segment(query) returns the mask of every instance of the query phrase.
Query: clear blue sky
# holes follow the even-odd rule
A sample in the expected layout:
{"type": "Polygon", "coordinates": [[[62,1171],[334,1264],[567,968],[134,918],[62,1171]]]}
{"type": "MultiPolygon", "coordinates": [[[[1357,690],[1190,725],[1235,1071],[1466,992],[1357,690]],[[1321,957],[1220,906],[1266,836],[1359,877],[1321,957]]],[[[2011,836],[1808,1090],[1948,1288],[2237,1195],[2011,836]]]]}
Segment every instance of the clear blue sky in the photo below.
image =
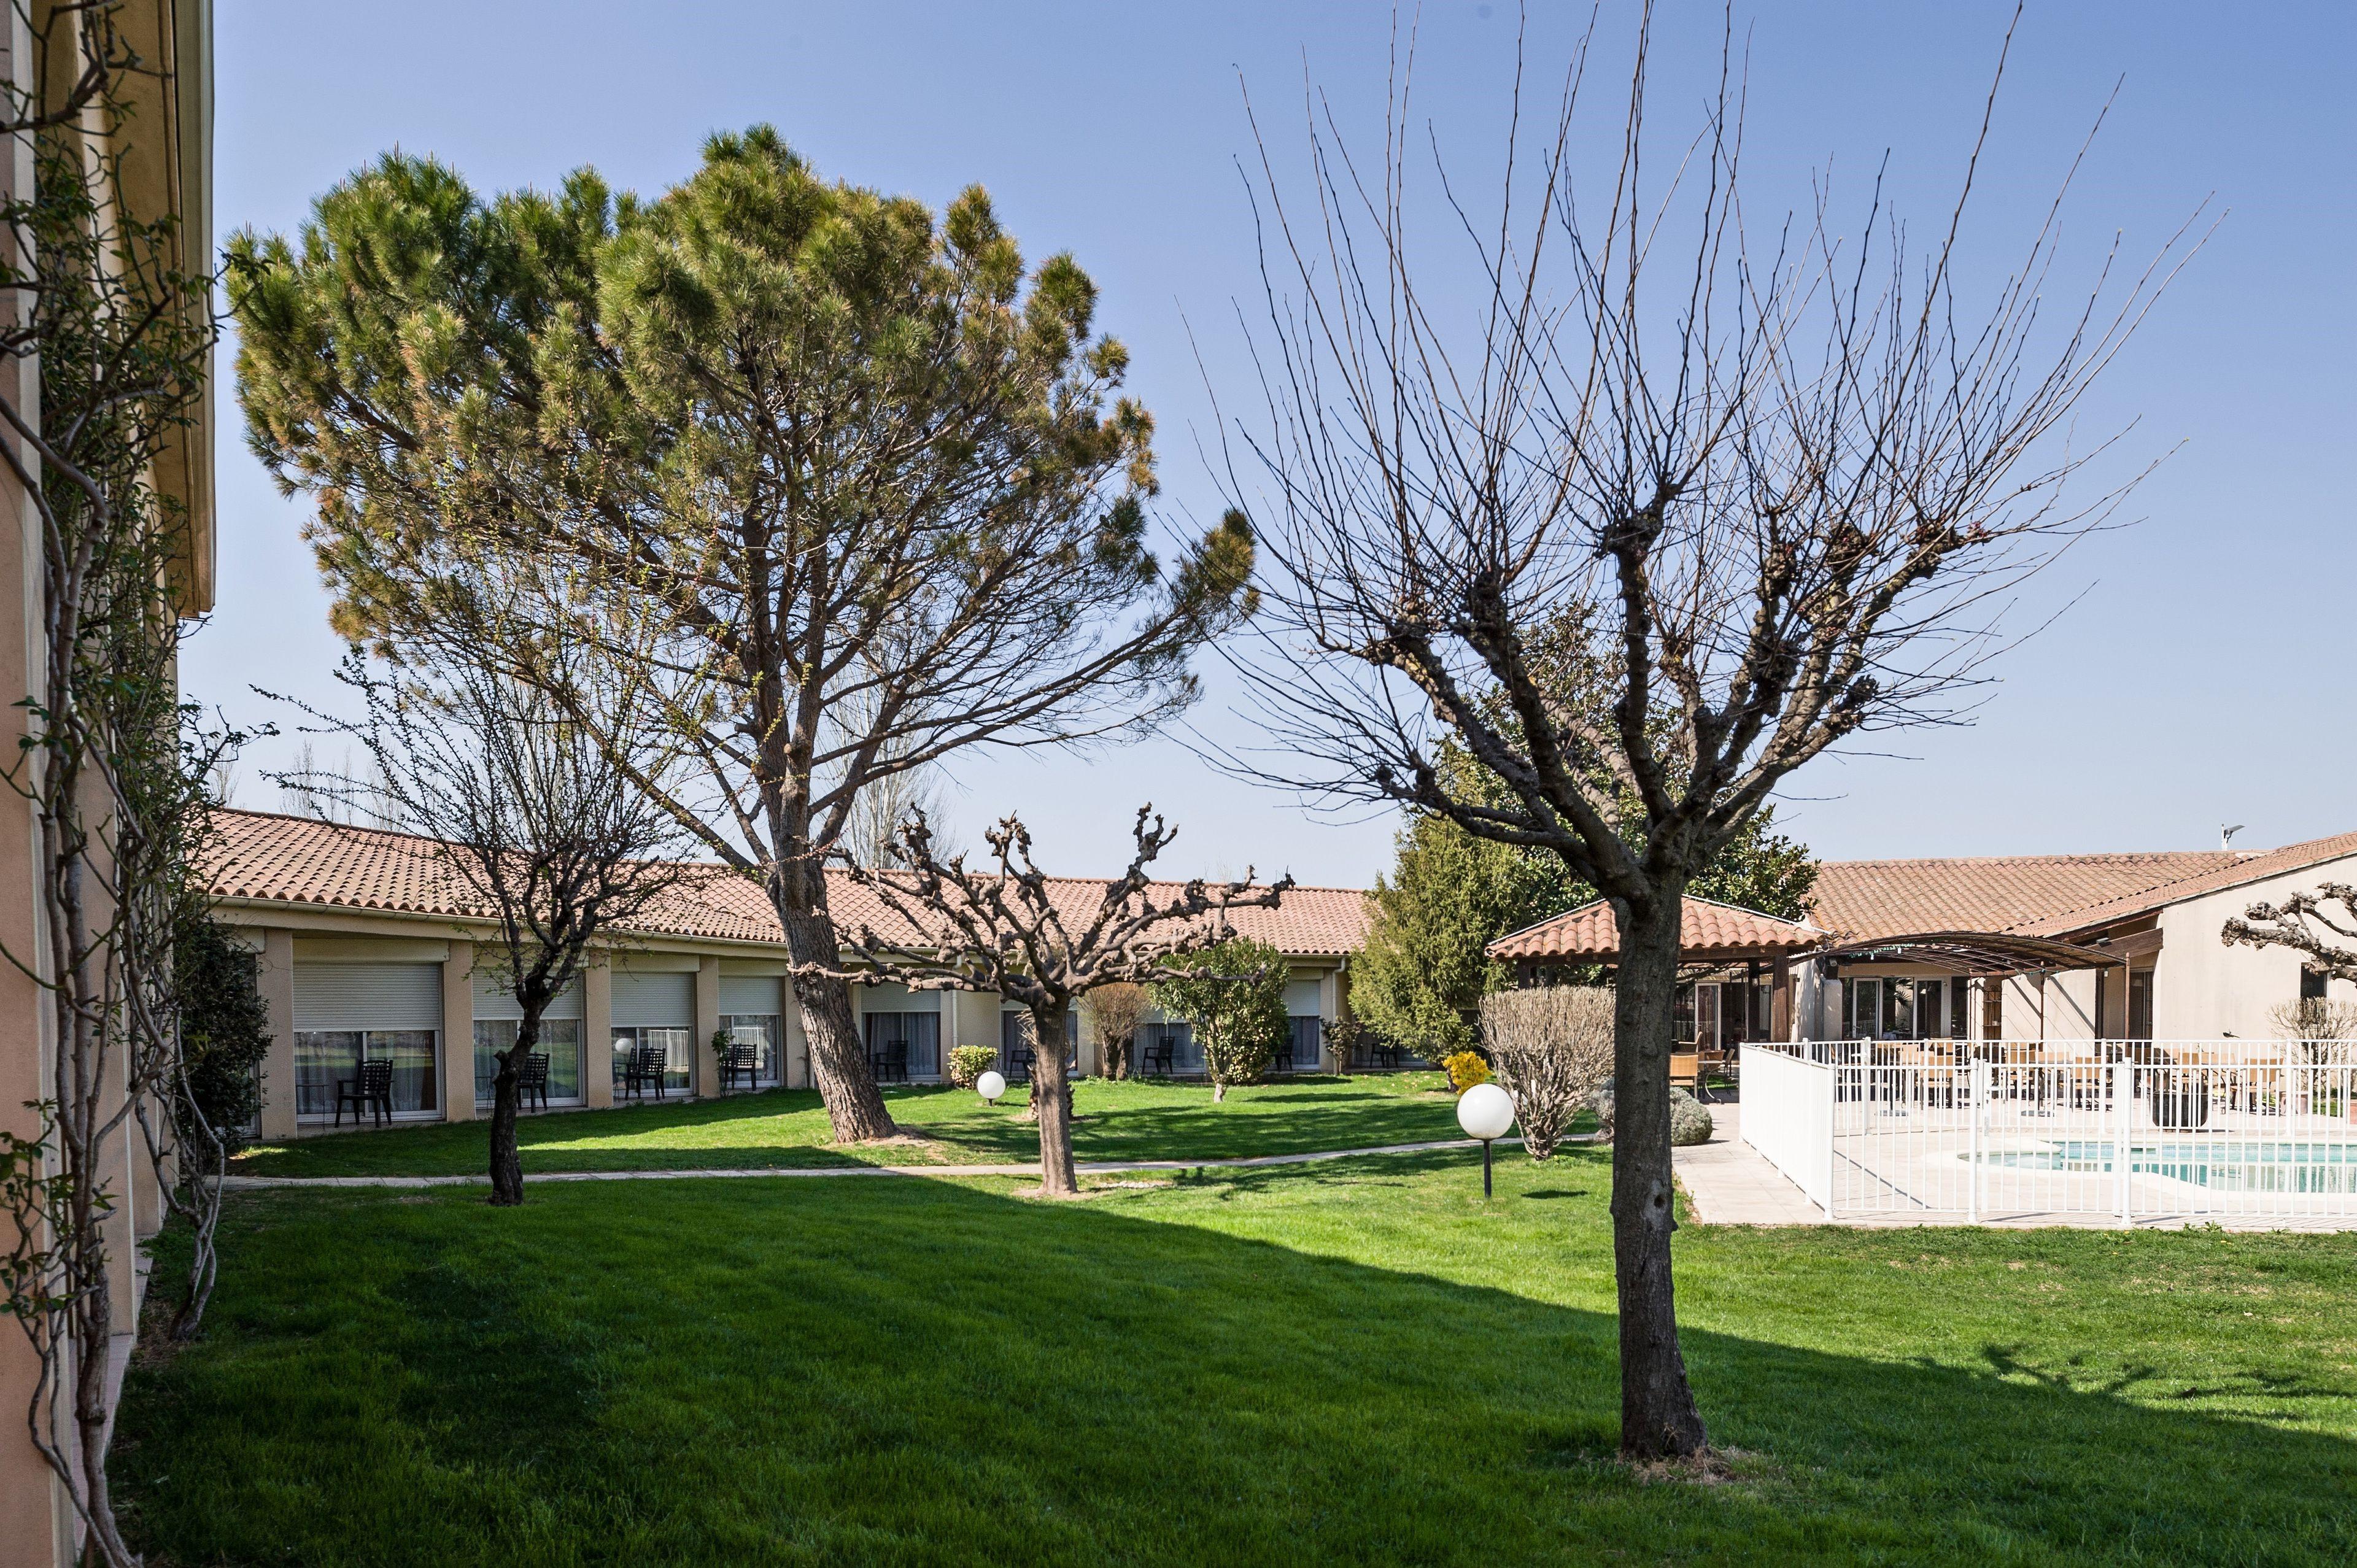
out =
{"type": "MultiPolygon", "coordinates": [[[[1796,778],[1785,816],[1826,857],[2203,847],[2231,821],[2257,846],[2357,827],[2357,736],[2348,698],[2357,551],[2347,484],[2357,363],[2357,6],[2049,2],[2033,5],[2016,48],[1978,224],[1992,238],[2021,234],[2115,81],[2121,92],[2071,209],[2073,235],[2146,254],[2206,198],[2230,215],[2084,413],[2090,430],[2136,423],[2131,447],[2147,456],[2184,444],[2130,504],[2136,526],[2089,541],[2028,597],[2016,624],[2070,608],[1999,667],[2003,679],[1970,728],[1907,736],[1902,757],[1830,759],[1796,778]]],[[[1133,349],[1135,389],[1160,417],[1166,499],[1173,521],[1201,520],[1219,505],[1194,444],[1209,409],[1183,323],[1193,321],[1215,381],[1242,371],[1232,303],[1258,299],[1254,247],[1235,159],[1249,151],[1238,74],[1287,127],[1297,125],[1304,67],[1359,129],[1381,108],[1388,16],[1376,5],[693,4],[414,0],[398,6],[222,0],[218,10],[219,223],[291,230],[325,187],[391,145],[442,156],[483,189],[550,183],[582,163],[649,191],[688,171],[707,132],[767,120],[830,174],[939,202],[979,180],[1032,255],[1070,248],[1102,285],[1103,322],[1133,349]]],[[[1752,7],[1751,159],[1781,196],[1814,166],[1865,169],[1889,151],[1904,207],[1927,221],[1959,169],[2009,5],[1826,3],[1752,7]]],[[[1286,798],[1216,776],[1173,741],[1086,758],[973,762],[955,780],[964,832],[1016,805],[1039,827],[1044,858],[1073,872],[1114,868],[1134,804],[1148,798],[1185,825],[1169,864],[1179,869],[1289,868],[1305,882],[1363,884],[1389,862],[1391,822],[1318,821],[1286,798]]],[[[250,683],[328,696],[336,648],[298,521],[249,456],[223,391],[220,613],[188,651],[189,692],[246,720],[269,716],[250,683]]],[[[1449,1],[1425,6],[1419,110],[1478,166],[1510,70],[1514,8],[1449,1]]],[[[1667,5],[1666,52],[1692,63],[1717,35],[1717,7],[1667,5]]],[[[1246,738],[1218,682],[1196,722],[1224,740],[1246,738]]],[[[266,747],[243,770],[239,803],[273,807],[266,747]]],[[[1571,21],[1534,23],[1534,60],[1560,61],[1571,21]]]]}

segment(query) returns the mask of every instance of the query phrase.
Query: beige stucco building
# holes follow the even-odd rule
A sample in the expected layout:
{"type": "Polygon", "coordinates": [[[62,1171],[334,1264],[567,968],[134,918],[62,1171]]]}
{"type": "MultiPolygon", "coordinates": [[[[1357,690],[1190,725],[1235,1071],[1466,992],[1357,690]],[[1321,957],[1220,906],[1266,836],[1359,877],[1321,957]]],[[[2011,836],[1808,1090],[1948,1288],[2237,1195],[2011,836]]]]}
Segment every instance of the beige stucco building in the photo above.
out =
{"type": "MultiPolygon", "coordinates": [[[[1692,976],[1680,997],[1681,1036],[1707,1051],[1751,1040],[2004,1040],[2067,1045],[2076,1041],[2263,1039],[2282,1035],[2277,1010],[2309,997],[2357,1002],[2357,990],[2304,965],[2298,951],[2223,943],[2224,924],[2254,905],[2331,882],[2357,883],[2357,832],[2263,850],[1834,861],[1822,865],[1807,920],[1794,922],[1690,898],[1683,940],[1692,976]]],[[[1592,904],[1501,939],[1490,950],[1536,979],[1551,965],[1609,963],[1617,947],[1609,908],[1592,904]]]]}
{"type": "MultiPolygon", "coordinates": [[[[209,0],[123,0],[110,18],[141,69],[124,77],[120,95],[128,113],[115,119],[94,111],[81,117],[77,133],[116,159],[113,200],[144,220],[178,215],[178,265],[201,273],[210,266],[210,12],[209,0]]],[[[75,1515],[67,1493],[32,1444],[27,1423],[39,1362],[14,1321],[0,1325],[0,1568],[59,1568],[77,1557],[75,1515]]],[[[27,722],[20,703],[42,680],[44,596],[40,519],[15,478],[0,469],[0,489],[14,523],[0,530],[0,754],[16,759],[27,722]]],[[[213,564],[212,424],[210,405],[168,442],[151,477],[156,491],[176,503],[185,525],[171,542],[170,587],[179,612],[193,617],[210,608],[213,564]]],[[[128,1356],[144,1283],[139,1243],[158,1230],[164,1214],[155,1177],[127,1133],[113,1141],[104,1178],[114,1203],[104,1228],[114,1335],[110,1364],[117,1380],[128,1356]]],[[[43,987],[12,964],[0,963],[0,1129],[27,1139],[39,1132],[28,1104],[51,1097],[55,1051],[50,1011],[43,987]]],[[[82,68],[72,27],[51,0],[9,6],[1,63],[16,102],[30,102],[46,82],[49,102],[82,68]],[[35,43],[37,30],[54,39],[44,59],[35,43]]],[[[0,945],[15,956],[42,953],[35,811],[19,793],[0,794],[0,945]]],[[[38,425],[44,402],[38,360],[20,358],[0,381],[0,395],[38,425]]],[[[34,156],[29,136],[17,136],[3,174],[12,196],[29,191],[34,156]]],[[[38,467],[20,444],[20,461],[38,467]]]]}
{"type": "MultiPolygon", "coordinates": [[[[335,1098],[363,1059],[393,1063],[393,1121],[468,1121],[488,1106],[490,1057],[516,1007],[476,965],[476,945],[488,925],[457,903],[426,839],[288,816],[232,811],[221,815],[221,854],[211,875],[219,913],[258,954],[273,1041],[264,1076],[261,1134],[273,1139],[302,1136],[364,1120],[335,1098]]],[[[619,1095],[667,1099],[810,1085],[808,1056],[791,1000],[781,934],[759,886],[716,866],[682,886],[626,935],[606,948],[544,1027],[551,1112],[610,1106],[619,1095]],[[750,1077],[725,1076],[715,1036],[755,1049],[750,1077]],[[660,1081],[630,1082],[626,1064],[638,1050],[661,1054],[660,1081]]],[[[1366,902],[1359,890],[1296,888],[1277,909],[1237,910],[1233,926],[1287,954],[1293,1053],[1279,1070],[1316,1070],[1326,1062],[1325,1025],[1348,1014],[1348,956],[1363,944],[1366,902]]],[[[943,1082],[950,1049],[976,1045],[1016,1057],[1017,1010],[993,993],[919,991],[888,983],[854,987],[854,1004],[871,1058],[887,1081],[943,1082]]],[[[875,895],[844,877],[830,889],[837,922],[890,934],[899,922],[875,895]]],[[[1157,1064],[1181,1075],[1200,1069],[1182,1021],[1157,1020],[1139,1049],[1168,1051],[1157,1064]]],[[[1083,1002],[1072,1043],[1082,1071],[1096,1070],[1096,1042],[1083,1002]]],[[[1092,908],[1104,885],[1084,879],[1055,879],[1056,896],[1092,908]]]]}

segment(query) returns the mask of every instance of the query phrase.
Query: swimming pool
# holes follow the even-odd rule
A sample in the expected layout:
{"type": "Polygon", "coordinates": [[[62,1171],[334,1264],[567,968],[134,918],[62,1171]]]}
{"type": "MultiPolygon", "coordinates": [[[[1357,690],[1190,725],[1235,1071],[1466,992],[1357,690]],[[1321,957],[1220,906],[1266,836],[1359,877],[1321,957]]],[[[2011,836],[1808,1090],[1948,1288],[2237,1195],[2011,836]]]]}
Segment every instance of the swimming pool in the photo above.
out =
{"type": "MultiPolygon", "coordinates": [[[[2357,1141],[2236,1140],[2212,1143],[2185,1142],[2130,1146],[2129,1168],[2133,1173],[2156,1175],[2222,1191],[2335,1194],[2357,1193],[2357,1141]]],[[[1992,1151],[1980,1156],[1985,1165],[2018,1169],[2104,1175],[2115,1170],[2115,1145],[2102,1141],[2061,1141],[2033,1149],[1992,1151]]]]}

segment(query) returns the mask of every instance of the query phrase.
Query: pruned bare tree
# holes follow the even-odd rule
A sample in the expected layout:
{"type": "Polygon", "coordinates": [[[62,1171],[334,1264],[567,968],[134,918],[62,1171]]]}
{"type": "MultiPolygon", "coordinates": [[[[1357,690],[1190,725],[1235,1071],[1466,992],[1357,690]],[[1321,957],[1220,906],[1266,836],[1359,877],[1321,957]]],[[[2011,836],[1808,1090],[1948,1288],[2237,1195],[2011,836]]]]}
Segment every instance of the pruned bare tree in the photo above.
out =
{"type": "Polygon", "coordinates": [[[1613,1070],[1615,1004],[1609,989],[1587,986],[1554,986],[1505,991],[1482,997],[1480,1027],[1495,1079],[1512,1099],[1525,1150],[1534,1161],[1550,1159],[1580,1109],[1613,1070]]]}
{"type": "Polygon", "coordinates": [[[1132,984],[1171,972],[1170,960],[1214,946],[1232,934],[1232,909],[1278,907],[1293,878],[1256,886],[1252,875],[1214,886],[1197,877],[1168,895],[1158,894],[1147,869],[1177,834],[1147,805],[1134,824],[1135,853],[1124,875],[1101,883],[1092,906],[1076,898],[1060,904],[1049,878],[1033,862],[1029,829],[1010,814],[985,833],[991,861],[969,871],[963,856],[937,859],[924,818],[913,816],[900,831],[898,873],[855,866],[852,874],[906,921],[908,931],[885,938],[863,924],[848,944],[867,967],[830,972],[864,984],[893,980],[917,990],[990,991],[1027,1007],[1036,1042],[1030,1097],[1039,1112],[1043,1195],[1062,1197],[1078,1192],[1071,1145],[1071,1099],[1063,1050],[1069,1013],[1081,997],[1101,988],[1132,984]]]}
{"type": "Polygon", "coordinates": [[[1478,203],[1434,147],[1429,188],[1408,134],[1413,52],[1392,83],[1381,158],[1358,156],[1317,97],[1308,103],[1309,188],[1289,192],[1265,138],[1255,191],[1267,291],[1254,418],[1223,424],[1231,498],[1254,510],[1264,552],[1265,638],[1239,660],[1254,677],[1273,744],[1234,766],[1331,800],[1390,802],[1440,815],[1487,839],[1550,852],[1611,902],[1619,923],[1614,1219],[1626,1455],[1696,1455],[1706,1443],[1679,1350],[1669,1247],[1674,1223],[1667,1072],[1684,891],[1797,768],[1864,732],[1958,717],[1966,691],[1986,678],[2005,594],[2113,513],[2122,487],[2065,502],[2061,487],[2097,452],[2063,440],[2063,421],[2122,347],[2186,251],[2182,231],[2135,281],[2113,287],[2109,259],[2076,310],[2050,318],[2060,235],[2052,208],[2012,271],[1971,289],[1960,279],[1964,220],[1989,128],[1985,116],[1952,211],[1920,252],[1875,189],[1860,213],[1838,215],[1825,182],[1809,208],[1763,228],[1743,200],[1741,62],[1729,44],[1694,134],[1665,146],[1646,116],[1655,44],[1646,6],[1600,137],[1584,135],[1592,31],[1569,63],[1545,133],[1528,134],[1520,67],[1497,194],[1478,203]],[[1436,267],[1426,242],[1438,233],[1463,261],[1436,267]],[[1474,768],[1443,768],[1443,744],[1461,746],[1474,768]]]}
{"type": "Polygon", "coordinates": [[[377,825],[425,836],[453,906],[490,925],[489,939],[477,935],[475,967],[514,997],[521,1015],[512,1042],[497,1052],[488,1160],[494,1206],[522,1204],[524,1195],[517,1138],[522,1068],[540,1047],[545,1012],[577,980],[593,953],[671,894],[693,869],[677,855],[686,838],[671,814],[638,785],[641,779],[661,786],[677,774],[680,760],[661,705],[623,664],[540,641],[535,680],[521,681],[506,667],[510,640],[469,637],[454,625],[420,662],[382,671],[354,652],[337,675],[362,703],[360,718],[339,718],[297,703],[324,729],[354,741],[372,765],[363,779],[314,773],[299,786],[377,825]]]}
{"type": "Polygon", "coordinates": [[[2245,945],[2257,949],[2281,946],[2303,954],[2307,966],[2331,978],[2357,983],[2357,886],[2341,883],[2324,883],[2312,892],[2296,892],[2278,901],[2254,902],[2241,917],[2229,918],[2222,930],[2222,940],[2226,946],[2245,945]]]}
{"type": "MultiPolygon", "coordinates": [[[[2326,977],[2357,983],[2357,886],[2327,882],[2312,891],[2294,893],[2280,900],[2254,902],[2241,917],[2229,918],[2221,931],[2223,944],[2287,948],[2303,954],[2303,968],[2326,977]]],[[[2350,1059],[2349,1037],[2357,1035],[2357,1006],[2318,997],[2285,1002],[2271,1011],[2270,1020],[2286,1037],[2304,1041],[2311,1060],[2339,1062],[2350,1059]]]]}

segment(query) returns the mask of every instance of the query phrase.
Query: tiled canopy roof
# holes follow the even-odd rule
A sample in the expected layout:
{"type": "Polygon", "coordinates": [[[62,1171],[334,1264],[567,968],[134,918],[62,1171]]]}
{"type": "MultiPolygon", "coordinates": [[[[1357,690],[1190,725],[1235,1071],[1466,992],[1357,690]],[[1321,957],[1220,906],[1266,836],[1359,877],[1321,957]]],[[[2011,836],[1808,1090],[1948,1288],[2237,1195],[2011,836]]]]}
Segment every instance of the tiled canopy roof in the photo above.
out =
{"type": "MultiPolygon", "coordinates": [[[[281,815],[231,811],[220,813],[216,855],[207,871],[211,892],[221,898],[298,904],[448,919],[480,918],[489,911],[465,907],[465,894],[438,869],[433,841],[415,836],[281,815]]],[[[701,864],[636,925],[649,934],[770,943],[782,942],[782,929],[759,885],[717,865],[701,864]]],[[[1355,889],[1295,888],[1276,908],[1235,910],[1231,921],[1241,934],[1268,942],[1294,957],[1340,956],[1362,947],[1369,917],[1364,894],[1355,889]]],[[[834,919],[847,931],[866,924],[888,941],[914,934],[877,895],[839,872],[830,872],[830,902],[834,919]]],[[[1104,883],[1083,878],[1052,878],[1052,896],[1069,920],[1096,909],[1104,883]]],[[[1175,882],[1152,885],[1156,897],[1171,897],[1183,885],[1175,882]]]]}
{"type": "MultiPolygon", "coordinates": [[[[1707,961],[1803,950],[1821,943],[1826,933],[1806,924],[1786,921],[1756,911],[1690,897],[1682,903],[1681,951],[1689,958],[1707,961]]],[[[1501,961],[1554,959],[1595,961],[1614,958],[1619,951],[1616,917],[1609,902],[1598,900],[1497,940],[1486,950],[1501,961]]]]}

